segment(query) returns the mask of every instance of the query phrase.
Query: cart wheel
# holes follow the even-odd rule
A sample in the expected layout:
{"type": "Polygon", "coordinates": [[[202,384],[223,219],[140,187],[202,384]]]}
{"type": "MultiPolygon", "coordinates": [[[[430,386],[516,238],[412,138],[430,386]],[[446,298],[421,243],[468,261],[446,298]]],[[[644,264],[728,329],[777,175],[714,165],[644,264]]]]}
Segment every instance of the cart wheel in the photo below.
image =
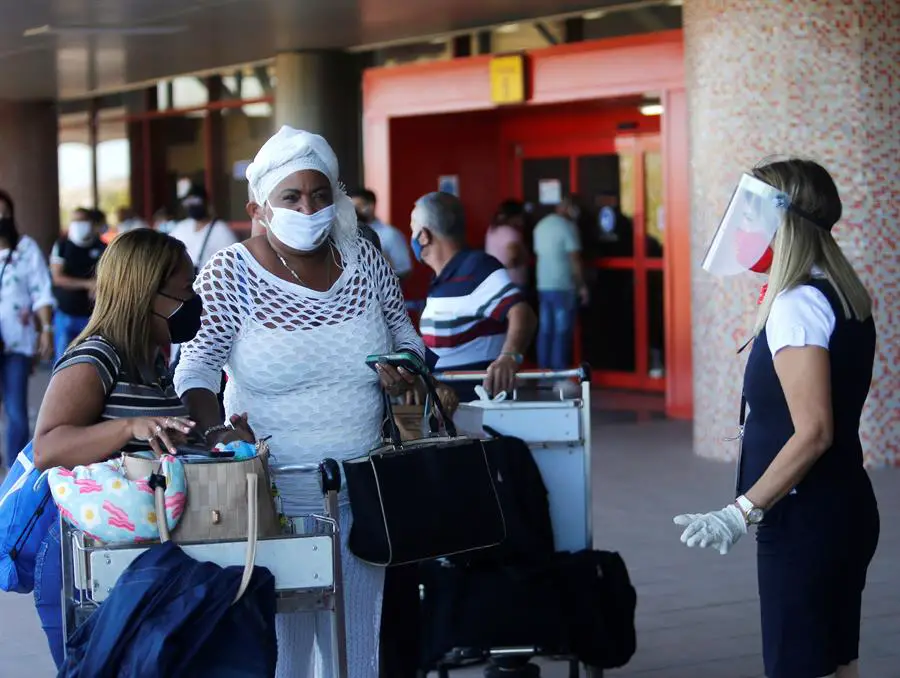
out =
{"type": "Polygon", "coordinates": [[[330,492],[339,492],[341,487],[341,476],[340,467],[337,461],[329,458],[322,461],[319,466],[319,470],[321,475],[321,486],[323,494],[330,492]]]}

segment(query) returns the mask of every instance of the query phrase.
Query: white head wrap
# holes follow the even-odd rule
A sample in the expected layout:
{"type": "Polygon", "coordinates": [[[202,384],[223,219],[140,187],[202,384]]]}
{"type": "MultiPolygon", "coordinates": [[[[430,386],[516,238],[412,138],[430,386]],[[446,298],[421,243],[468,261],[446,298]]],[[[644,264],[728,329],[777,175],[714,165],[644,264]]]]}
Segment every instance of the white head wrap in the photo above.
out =
{"type": "Polygon", "coordinates": [[[348,197],[339,182],[339,167],[337,157],[324,137],[285,125],[263,145],[245,172],[252,193],[261,205],[268,201],[273,191],[285,178],[299,171],[310,170],[317,171],[327,177],[331,185],[336,213],[336,220],[333,236],[342,252],[347,255],[346,246],[353,244],[358,234],[357,216],[352,200],[348,197]]]}

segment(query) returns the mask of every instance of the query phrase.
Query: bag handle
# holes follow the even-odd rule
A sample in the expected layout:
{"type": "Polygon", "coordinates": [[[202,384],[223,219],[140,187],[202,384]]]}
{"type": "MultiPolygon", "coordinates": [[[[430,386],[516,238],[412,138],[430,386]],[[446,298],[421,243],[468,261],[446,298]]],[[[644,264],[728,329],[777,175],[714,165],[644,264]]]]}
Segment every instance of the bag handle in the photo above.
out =
{"type": "Polygon", "coordinates": [[[243,575],[236,595],[232,603],[237,603],[244,594],[249,586],[254,569],[258,543],[258,526],[257,511],[258,503],[257,496],[259,484],[257,473],[248,473],[246,477],[247,484],[248,510],[247,545],[243,575]]]}
{"type": "MultiPolygon", "coordinates": [[[[248,473],[246,477],[247,491],[247,513],[248,517],[247,532],[247,544],[243,575],[237,592],[232,605],[239,601],[249,586],[255,566],[255,561],[258,544],[258,475],[254,473],[248,473]]],[[[149,482],[153,485],[157,522],[161,543],[168,542],[171,538],[168,528],[165,510],[165,477],[159,474],[152,474],[149,482]]]]}
{"type": "Polygon", "coordinates": [[[162,472],[162,466],[161,462],[159,468],[151,473],[148,479],[148,484],[154,493],[154,500],[157,526],[160,537],[160,543],[167,543],[171,538],[167,520],[165,502],[165,492],[167,485],[166,477],[162,472]]]}
{"type": "MultiPolygon", "coordinates": [[[[431,433],[440,433],[441,428],[450,438],[458,435],[455,425],[451,418],[447,415],[430,375],[426,373],[418,375],[424,383],[427,391],[425,409],[425,417],[428,418],[429,406],[437,411],[440,421],[437,432],[433,428],[431,433]]],[[[394,418],[393,406],[390,395],[383,388],[382,392],[385,409],[387,434],[385,437],[389,438],[395,448],[400,450],[403,446],[399,429],[394,418]]]]}

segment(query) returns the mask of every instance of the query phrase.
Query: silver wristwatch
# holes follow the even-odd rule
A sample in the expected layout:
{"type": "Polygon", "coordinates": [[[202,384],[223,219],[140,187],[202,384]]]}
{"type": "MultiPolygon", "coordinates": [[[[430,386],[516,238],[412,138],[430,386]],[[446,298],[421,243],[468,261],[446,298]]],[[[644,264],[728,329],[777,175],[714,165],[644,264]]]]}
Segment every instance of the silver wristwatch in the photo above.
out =
{"type": "Polygon", "coordinates": [[[755,506],[746,496],[742,495],[736,499],[735,503],[743,515],[748,525],[757,525],[763,520],[765,513],[763,509],[755,506]]]}

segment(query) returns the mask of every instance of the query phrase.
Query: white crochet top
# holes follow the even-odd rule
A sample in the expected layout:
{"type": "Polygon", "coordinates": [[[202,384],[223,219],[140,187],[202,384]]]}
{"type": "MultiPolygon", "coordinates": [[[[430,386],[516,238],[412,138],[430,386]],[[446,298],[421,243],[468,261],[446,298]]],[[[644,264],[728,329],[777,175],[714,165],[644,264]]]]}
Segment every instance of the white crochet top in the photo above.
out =
{"type": "MultiPolygon", "coordinates": [[[[383,413],[379,378],[365,363],[366,356],[406,349],[424,357],[424,345],[408,317],[398,280],[380,251],[361,237],[340,251],[345,270],[329,290],[321,293],[281,279],[266,270],[242,244],[218,252],[202,270],[194,287],[204,302],[203,324],[197,338],[183,346],[174,381],[179,395],[196,387],[218,392],[222,367],[229,377],[224,396],[227,415],[246,412],[257,437],[267,436],[275,462],[313,464],[328,456],[340,461],[364,454],[379,442],[383,413]]],[[[323,508],[316,474],[283,476],[276,479],[287,515],[296,515],[323,508]]]]}

